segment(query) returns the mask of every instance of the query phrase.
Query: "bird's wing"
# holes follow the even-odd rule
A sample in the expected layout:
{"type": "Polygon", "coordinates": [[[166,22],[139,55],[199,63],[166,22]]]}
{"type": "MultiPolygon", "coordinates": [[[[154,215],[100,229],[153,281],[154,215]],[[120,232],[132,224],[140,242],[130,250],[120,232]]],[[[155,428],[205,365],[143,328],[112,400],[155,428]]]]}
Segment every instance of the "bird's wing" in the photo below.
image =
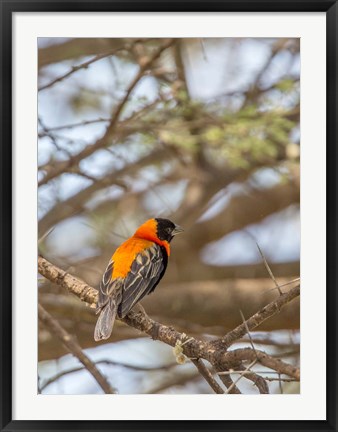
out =
{"type": "Polygon", "coordinates": [[[111,259],[108,264],[100,282],[98,302],[97,305],[97,312],[99,312],[107,303],[114,293],[118,294],[119,289],[122,285],[120,279],[112,280],[112,276],[114,265],[114,261],[111,259]]]}
{"type": "Polygon", "coordinates": [[[159,245],[155,244],[152,246],[137,254],[131,266],[129,273],[125,279],[122,294],[122,300],[119,306],[118,313],[119,317],[124,317],[133,307],[138,302],[146,295],[153,291],[165,272],[167,264],[167,253],[159,245]]]}

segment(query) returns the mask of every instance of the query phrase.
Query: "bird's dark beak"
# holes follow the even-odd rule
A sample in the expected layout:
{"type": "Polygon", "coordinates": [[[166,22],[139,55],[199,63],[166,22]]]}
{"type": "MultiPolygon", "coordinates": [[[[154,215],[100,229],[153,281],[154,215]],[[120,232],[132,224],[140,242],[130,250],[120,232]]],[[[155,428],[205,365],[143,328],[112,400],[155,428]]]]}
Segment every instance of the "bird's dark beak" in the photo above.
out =
{"type": "Polygon", "coordinates": [[[178,225],[175,224],[175,228],[173,229],[172,234],[174,236],[178,234],[183,232],[184,230],[183,228],[178,225]]]}

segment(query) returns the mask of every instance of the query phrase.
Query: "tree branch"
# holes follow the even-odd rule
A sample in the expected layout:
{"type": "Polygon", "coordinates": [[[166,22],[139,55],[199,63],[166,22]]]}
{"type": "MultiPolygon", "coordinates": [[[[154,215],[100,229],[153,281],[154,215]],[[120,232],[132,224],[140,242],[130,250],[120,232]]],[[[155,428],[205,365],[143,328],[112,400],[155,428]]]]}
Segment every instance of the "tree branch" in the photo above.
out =
{"type": "Polygon", "coordinates": [[[101,179],[97,180],[74,195],[67,199],[56,204],[39,222],[39,232],[42,234],[59,222],[84,211],[85,205],[92,196],[95,193],[114,184],[121,185],[121,181],[119,180],[122,176],[131,175],[140,168],[151,164],[155,162],[167,161],[170,157],[170,153],[162,149],[156,149],[151,153],[146,155],[139,159],[137,163],[129,164],[107,175],[101,179]]]}
{"type": "Polygon", "coordinates": [[[219,348],[223,347],[227,348],[233,343],[237,340],[241,338],[247,333],[247,329],[252,330],[259,326],[262,322],[280,312],[281,308],[292,300],[300,295],[300,285],[298,284],[287,292],[279,296],[278,299],[270,303],[255,314],[244,323],[243,323],[225,335],[224,337],[213,342],[214,348],[219,348]]]}
{"type": "MultiPolygon", "coordinates": [[[[109,360],[100,360],[95,363],[96,365],[101,364],[111,366],[116,366],[125,368],[130,369],[135,371],[150,372],[164,370],[169,370],[173,368],[177,367],[177,363],[173,363],[171,364],[152,367],[148,367],[136,366],[120,362],[109,360]]],[[[48,379],[41,385],[40,389],[41,393],[46,387],[55,382],[64,376],[67,375],[85,370],[87,368],[81,367],[76,367],[72,369],[65,370],[48,379]]]]}
{"type": "Polygon", "coordinates": [[[38,313],[39,319],[47,329],[61,341],[66,347],[84,366],[97,382],[105,393],[110,394],[117,393],[111,386],[106,379],[100,372],[95,365],[84,353],[79,345],[75,341],[72,336],[68,334],[52,316],[39,304],[38,307],[38,313]]]}
{"type": "Polygon", "coordinates": [[[269,388],[267,384],[266,379],[262,377],[256,373],[250,370],[243,372],[246,370],[244,366],[240,365],[242,366],[239,366],[239,370],[244,373],[246,378],[252,381],[256,386],[261,394],[269,394],[269,388]]]}
{"type": "Polygon", "coordinates": [[[192,362],[196,367],[200,373],[205,379],[216,394],[224,394],[224,390],[222,388],[217,382],[210,371],[209,370],[205,365],[201,359],[191,359],[192,362]]]}
{"type": "Polygon", "coordinates": [[[47,84],[43,85],[38,88],[38,91],[41,91],[47,89],[51,87],[55,84],[62,81],[70,76],[74,73],[81,69],[86,69],[92,64],[102,59],[106,58],[115,54],[120,50],[127,49],[127,45],[126,47],[122,46],[122,47],[112,50],[108,51],[108,52],[96,55],[96,56],[89,60],[76,66],[74,66],[66,73],[54,79],[50,82],[47,84]]]}
{"type": "Polygon", "coordinates": [[[138,72],[130,84],[124,96],[114,110],[112,114],[110,123],[107,127],[103,136],[92,145],[87,146],[75,156],[66,161],[59,162],[57,165],[54,165],[39,182],[39,186],[47,183],[54,178],[67,171],[72,167],[78,165],[80,161],[88,157],[99,149],[106,147],[114,131],[119,119],[120,115],[132,92],[145,73],[158,58],[164,50],[168,48],[173,44],[173,40],[169,39],[149,58],[143,63],[138,72]]]}
{"type": "Polygon", "coordinates": [[[55,266],[45,259],[39,255],[38,260],[38,269],[39,273],[52,282],[57,284],[61,286],[70,292],[78,297],[83,301],[95,307],[98,297],[98,291],[77,278],[69,274],[63,270],[55,266]]]}
{"type": "MultiPolygon", "coordinates": [[[[270,303],[264,308],[223,338],[208,342],[190,337],[182,346],[184,355],[191,359],[205,359],[219,372],[223,370],[235,369],[245,361],[258,361],[265,366],[299,380],[300,376],[299,368],[290,365],[263,352],[249,348],[227,351],[229,346],[244,335],[247,331],[258,326],[262,322],[279,311],[285,305],[300,294],[299,285],[277,298],[277,300],[270,303]]],[[[39,273],[51,281],[66,288],[70,292],[76,295],[81,299],[95,305],[97,298],[97,291],[82,281],[58,268],[40,256],[38,262],[39,273]]],[[[171,346],[176,346],[177,342],[186,339],[186,336],[172,328],[155,321],[145,314],[140,307],[138,311],[132,310],[122,321],[140,331],[149,335],[155,340],[159,340],[171,346]]],[[[203,376],[215,391],[215,384],[206,373],[203,367],[203,376]]],[[[228,393],[236,389],[235,384],[229,384],[228,393]]],[[[224,375],[221,381],[231,380],[231,377],[224,375]]],[[[202,373],[202,367],[199,363],[198,368],[202,373]]],[[[221,391],[219,386],[216,391],[221,391]]]]}
{"type": "Polygon", "coordinates": [[[232,362],[248,360],[249,361],[253,361],[256,359],[263,365],[267,367],[276,371],[281,374],[285,374],[299,381],[300,379],[300,371],[297,367],[290,365],[259,350],[254,351],[249,348],[243,348],[229,351],[225,354],[226,360],[232,362]]]}
{"type": "Polygon", "coordinates": [[[73,38],[61,43],[41,48],[39,48],[38,55],[38,65],[39,69],[52,64],[81,57],[103,53],[109,50],[115,50],[120,49],[126,44],[126,39],[120,38],[73,38]]]}

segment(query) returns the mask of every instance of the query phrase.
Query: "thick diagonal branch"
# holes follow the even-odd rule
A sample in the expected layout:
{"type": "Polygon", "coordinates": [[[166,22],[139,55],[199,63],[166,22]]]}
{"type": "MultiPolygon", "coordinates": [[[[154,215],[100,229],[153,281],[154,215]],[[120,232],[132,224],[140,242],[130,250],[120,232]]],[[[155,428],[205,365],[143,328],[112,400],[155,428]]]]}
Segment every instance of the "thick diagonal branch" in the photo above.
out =
{"type": "Polygon", "coordinates": [[[300,295],[300,284],[291,289],[287,292],[279,296],[275,301],[271,302],[243,323],[228,333],[222,338],[218,339],[213,342],[214,347],[218,349],[222,347],[227,349],[233,343],[244,336],[248,330],[252,330],[259,326],[262,322],[280,312],[281,308],[294,299],[300,295]]]}
{"type": "Polygon", "coordinates": [[[80,346],[79,346],[68,332],[64,330],[56,320],[39,304],[38,307],[38,313],[39,319],[46,328],[63,343],[66,347],[84,366],[97,382],[105,393],[110,394],[116,393],[116,392],[97,368],[95,364],[85,355],[80,346]]]}

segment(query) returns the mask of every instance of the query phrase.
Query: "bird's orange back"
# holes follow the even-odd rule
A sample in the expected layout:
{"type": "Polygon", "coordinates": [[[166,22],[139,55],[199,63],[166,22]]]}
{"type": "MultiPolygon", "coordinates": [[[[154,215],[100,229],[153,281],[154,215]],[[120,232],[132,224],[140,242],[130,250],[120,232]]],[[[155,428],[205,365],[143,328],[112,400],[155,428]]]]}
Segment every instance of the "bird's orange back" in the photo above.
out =
{"type": "Polygon", "coordinates": [[[120,245],[116,250],[112,257],[114,264],[112,276],[112,280],[119,277],[125,278],[130,270],[132,264],[135,259],[137,254],[152,246],[153,242],[148,240],[140,239],[132,237],[120,245]]]}
{"type": "Polygon", "coordinates": [[[168,242],[160,240],[157,236],[157,223],[155,219],[150,219],[138,228],[134,235],[119,246],[111,258],[114,263],[112,278],[113,279],[121,277],[122,278],[126,277],[137,254],[152,246],[154,242],[165,248],[169,257],[170,254],[170,246],[168,242]]]}

